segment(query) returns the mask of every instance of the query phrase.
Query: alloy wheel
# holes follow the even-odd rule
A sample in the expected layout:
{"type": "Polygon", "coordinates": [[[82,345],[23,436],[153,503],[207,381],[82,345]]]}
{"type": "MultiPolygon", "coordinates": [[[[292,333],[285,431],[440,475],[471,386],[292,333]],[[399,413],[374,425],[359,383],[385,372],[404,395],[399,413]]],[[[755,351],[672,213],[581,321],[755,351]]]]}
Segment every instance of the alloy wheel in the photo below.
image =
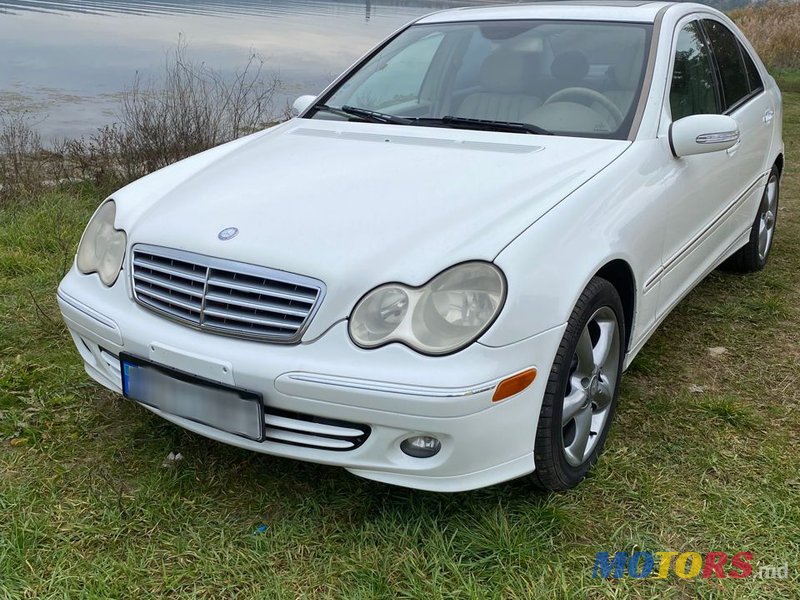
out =
{"type": "Polygon", "coordinates": [[[765,260],[772,243],[775,227],[777,207],[778,191],[778,185],[777,176],[773,173],[768,181],[762,202],[762,210],[759,223],[758,238],[758,250],[760,260],[765,260]]]}
{"type": "Polygon", "coordinates": [[[562,413],[562,436],[564,456],[569,464],[576,467],[584,463],[594,450],[608,419],[615,390],[620,358],[620,328],[615,312],[609,307],[605,306],[596,310],[585,325],[577,344],[565,392],[562,413]]]}

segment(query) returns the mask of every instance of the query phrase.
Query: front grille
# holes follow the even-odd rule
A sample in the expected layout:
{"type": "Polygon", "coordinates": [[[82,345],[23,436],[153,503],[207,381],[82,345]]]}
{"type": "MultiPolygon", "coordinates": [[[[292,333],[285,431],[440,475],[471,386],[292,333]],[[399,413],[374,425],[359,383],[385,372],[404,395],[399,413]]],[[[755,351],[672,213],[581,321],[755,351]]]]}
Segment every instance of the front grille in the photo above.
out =
{"type": "Polygon", "coordinates": [[[214,333],[273,342],[292,343],[299,341],[320,303],[325,290],[324,284],[318,280],[273,269],[171,249],[140,244],[133,247],[131,266],[133,292],[137,302],[154,311],[191,326],[214,333]]]}
{"type": "Polygon", "coordinates": [[[356,449],[364,443],[371,433],[369,426],[337,420],[333,420],[315,416],[265,407],[264,421],[265,425],[265,440],[297,446],[334,451],[347,451],[356,449]]]}

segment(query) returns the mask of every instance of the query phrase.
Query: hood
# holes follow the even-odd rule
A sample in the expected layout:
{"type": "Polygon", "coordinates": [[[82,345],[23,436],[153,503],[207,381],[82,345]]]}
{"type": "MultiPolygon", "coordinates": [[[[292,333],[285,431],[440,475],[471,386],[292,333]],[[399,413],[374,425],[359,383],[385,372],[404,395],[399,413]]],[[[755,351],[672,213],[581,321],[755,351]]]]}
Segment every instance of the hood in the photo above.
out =
{"type": "Polygon", "coordinates": [[[395,280],[418,286],[449,265],[471,259],[491,260],[514,238],[564,198],[620,155],[631,142],[621,141],[300,119],[295,119],[280,126],[209,151],[135,182],[114,196],[118,203],[118,226],[126,228],[131,244],[148,243],[261,265],[321,279],[328,287],[327,297],[305,338],[312,337],[348,314],[359,297],[377,285],[395,280]],[[236,238],[220,242],[218,233],[229,226],[240,229],[236,238]]]}

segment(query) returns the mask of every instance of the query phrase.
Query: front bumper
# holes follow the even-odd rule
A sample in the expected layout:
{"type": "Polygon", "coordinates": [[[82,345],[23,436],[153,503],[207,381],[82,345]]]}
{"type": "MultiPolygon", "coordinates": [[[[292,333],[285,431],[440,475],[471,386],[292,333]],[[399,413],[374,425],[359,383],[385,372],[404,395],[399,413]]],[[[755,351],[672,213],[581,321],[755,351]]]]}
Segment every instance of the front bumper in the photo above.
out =
{"type": "Polygon", "coordinates": [[[267,409],[365,427],[370,434],[353,449],[321,447],[313,442],[316,426],[286,435],[283,441],[256,442],[151,408],[153,412],[180,426],[220,442],[268,454],[340,466],[359,476],[398,485],[437,491],[464,491],[505,481],[533,471],[533,441],[547,376],[565,327],[557,327],[509,346],[491,348],[477,343],[460,352],[446,357],[426,357],[396,343],[376,350],[361,350],[350,341],[345,320],[336,323],[316,340],[292,346],[255,342],[200,332],[158,316],[133,302],[126,287],[124,272],[112,288],[105,288],[96,276],[82,275],[73,268],[59,286],[57,302],[89,375],[108,388],[121,394],[121,379],[118,355],[124,352],[207,379],[261,393],[267,409]],[[519,394],[494,404],[491,397],[501,379],[535,366],[539,373],[533,384],[519,394]],[[400,451],[400,443],[410,435],[433,435],[443,443],[441,451],[431,458],[413,458],[400,451]]]}

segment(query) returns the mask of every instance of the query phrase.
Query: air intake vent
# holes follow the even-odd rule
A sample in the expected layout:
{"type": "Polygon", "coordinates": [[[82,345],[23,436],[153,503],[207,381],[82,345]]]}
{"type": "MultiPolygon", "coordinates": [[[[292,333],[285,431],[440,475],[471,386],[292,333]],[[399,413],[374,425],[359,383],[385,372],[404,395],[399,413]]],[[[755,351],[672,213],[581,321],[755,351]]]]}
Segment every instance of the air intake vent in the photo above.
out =
{"type": "Polygon", "coordinates": [[[365,425],[335,420],[304,414],[265,407],[265,439],[274,442],[331,451],[347,451],[356,449],[364,443],[371,433],[371,428],[365,425]]]}

